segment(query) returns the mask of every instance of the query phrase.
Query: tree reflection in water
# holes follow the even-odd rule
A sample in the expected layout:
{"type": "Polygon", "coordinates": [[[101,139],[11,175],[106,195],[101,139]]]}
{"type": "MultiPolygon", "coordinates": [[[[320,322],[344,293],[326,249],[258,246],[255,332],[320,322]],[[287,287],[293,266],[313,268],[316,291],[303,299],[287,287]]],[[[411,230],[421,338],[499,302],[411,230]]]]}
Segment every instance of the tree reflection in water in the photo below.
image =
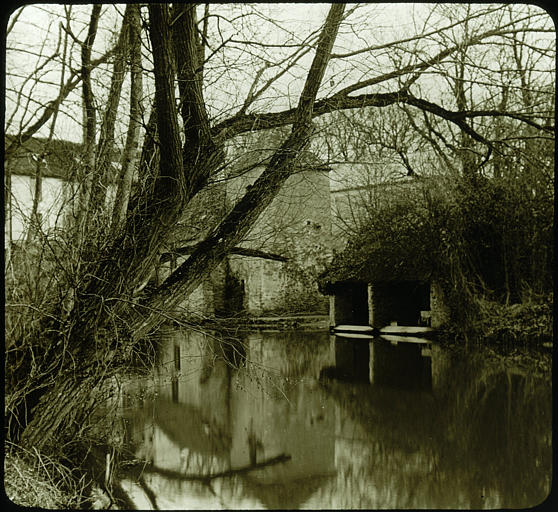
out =
{"type": "Polygon", "coordinates": [[[321,332],[268,332],[246,333],[241,341],[223,343],[215,336],[191,332],[170,331],[161,347],[151,382],[153,394],[128,410],[128,442],[135,455],[153,465],[143,475],[160,508],[458,508],[529,507],[543,500],[548,493],[551,473],[551,391],[549,371],[537,374],[520,368],[516,360],[474,351],[463,353],[444,349],[435,344],[391,344],[384,340],[349,342],[321,332]],[[213,478],[193,482],[204,475],[213,478]]]}

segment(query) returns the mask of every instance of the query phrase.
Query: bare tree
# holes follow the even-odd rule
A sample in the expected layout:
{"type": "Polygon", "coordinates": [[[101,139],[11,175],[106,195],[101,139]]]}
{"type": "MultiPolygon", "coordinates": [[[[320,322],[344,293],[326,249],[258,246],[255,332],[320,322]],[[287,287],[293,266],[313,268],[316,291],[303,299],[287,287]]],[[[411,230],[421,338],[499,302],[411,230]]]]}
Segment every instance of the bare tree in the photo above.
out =
{"type": "MultiPolygon", "coordinates": [[[[486,48],[494,41],[506,41],[515,34],[545,34],[549,29],[544,13],[523,11],[511,22],[495,15],[499,7],[483,6],[433,29],[426,20],[415,36],[389,40],[378,40],[373,26],[357,25],[362,7],[345,11],[343,4],[333,4],[325,21],[304,34],[273,18],[263,6],[197,6],[178,4],[149,4],[147,9],[129,5],[125,10],[117,44],[96,59],[93,51],[104,11],[95,4],[83,26],[87,36],[75,39],[81,59],[54,98],[36,110],[33,123],[27,119],[6,149],[8,154],[39,131],[80,83],[84,110],[84,158],[79,181],[86,205],[93,184],[107,185],[111,147],[115,147],[117,111],[123,106],[123,69],[131,69],[129,102],[130,114],[121,130],[126,136],[111,230],[86,230],[104,205],[102,186],[93,193],[91,207],[80,212],[84,244],[75,251],[77,273],[68,281],[74,295],[69,307],[56,302],[44,316],[34,336],[41,338],[40,371],[31,386],[36,392],[24,397],[18,418],[25,441],[41,447],[72,419],[77,423],[84,409],[76,407],[76,392],[96,390],[100,374],[125,357],[138,341],[159,327],[168,311],[190,294],[242,240],[292,172],[302,151],[342,114],[361,116],[359,144],[376,128],[365,120],[389,109],[401,108],[420,136],[436,142],[440,155],[463,135],[477,147],[494,148],[489,125],[483,126],[478,120],[507,119],[551,137],[553,130],[551,113],[509,108],[504,111],[455,102],[451,90],[431,88],[432,76],[444,76],[451,83],[464,83],[469,49],[486,48]],[[290,126],[259,178],[226,215],[196,245],[188,259],[176,268],[161,285],[147,291],[144,287],[159,262],[174,226],[179,222],[186,206],[227,167],[225,144],[239,135],[290,126]],[[142,124],[144,139],[136,169],[138,180],[132,185],[133,150],[142,124]],[[147,123],[143,118],[143,100],[152,88],[153,104],[147,123]],[[265,29],[277,28],[277,42],[265,38],[265,29]],[[106,88],[97,81],[104,71],[111,77],[106,88]],[[140,38],[140,26],[148,28],[148,41],[140,38]],[[98,111],[95,98],[109,98],[98,111]],[[466,27],[455,39],[453,29],[466,27]],[[104,66],[112,58],[112,68],[104,66]]],[[[392,148],[404,159],[410,151],[400,145],[403,133],[393,133],[392,148]]],[[[17,357],[38,359],[27,344],[21,344],[17,357]]],[[[27,369],[24,365],[10,377],[14,383],[23,383],[27,369]]],[[[550,46],[544,39],[540,47],[552,54],[550,46]]],[[[68,245],[74,249],[79,242],[69,236],[68,245]]],[[[532,42],[526,37],[521,46],[527,48],[532,42]]]]}
{"type": "MultiPolygon", "coordinates": [[[[144,211],[135,212],[143,221],[140,227],[133,214],[128,217],[123,237],[119,238],[119,255],[114,254],[115,246],[110,247],[112,258],[100,260],[94,275],[105,277],[104,282],[112,282],[111,290],[102,291],[103,285],[96,277],[77,294],[70,326],[73,337],[79,333],[92,341],[98,337],[101,326],[93,317],[99,306],[104,309],[104,292],[113,296],[130,281],[137,282],[149,272],[159,252],[169,225],[177,219],[184,204],[204,185],[221,158],[212,140],[199,89],[194,85],[181,91],[183,129],[190,137],[182,147],[178,129],[178,114],[174,97],[174,73],[189,79],[197,67],[198,47],[194,8],[190,6],[177,6],[181,27],[174,28],[170,21],[171,10],[165,5],[150,5],[150,33],[153,49],[156,94],[155,101],[159,142],[161,146],[159,172],[155,178],[149,203],[144,211]],[[173,51],[173,28],[181,34],[182,53],[176,61],[173,51]],[[148,251],[138,251],[137,243],[130,247],[129,239],[139,235],[148,251]],[[121,267],[124,257],[131,273],[124,284],[121,267]],[[183,159],[183,152],[193,158],[183,159]]],[[[311,119],[314,102],[324,74],[344,8],[343,4],[336,4],[331,9],[323,28],[297,109],[292,132],[273,157],[267,168],[248,193],[233,209],[216,230],[192,254],[185,265],[180,266],[149,299],[149,308],[167,308],[197,286],[202,276],[216,266],[249,228],[289,175],[299,152],[308,142],[312,129],[311,119]]],[[[87,368],[81,368],[78,376],[59,384],[67,389],[61,395],[61,388],[57,385],[42,398],[23,434],[24,441],[40,447],[68,416],[74,402],[67,386],[80,388],[91,385],[87,368]],[[52,393],[58,397],[56,406],[46,397],[52,393]]],[[[132,327],[133,338],[140,338],[160,322],[160,315],[142,314],[132,327]]],[[[71,346],[75,358],[86,361],[93,346],[87,342],[71,346]]],[[[123,302],[119,300],[110,316],[124,314],[123,302]]]]}

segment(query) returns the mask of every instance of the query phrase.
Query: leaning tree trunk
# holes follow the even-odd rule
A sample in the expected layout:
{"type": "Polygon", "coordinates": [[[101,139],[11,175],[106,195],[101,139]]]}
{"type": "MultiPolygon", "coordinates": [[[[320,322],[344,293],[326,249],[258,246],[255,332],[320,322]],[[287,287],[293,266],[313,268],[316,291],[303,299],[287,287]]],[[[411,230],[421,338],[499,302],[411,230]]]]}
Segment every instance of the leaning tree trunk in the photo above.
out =
{"type": "Polygon", "coordinates": [[[140,311],[132,333],[137,340],[162,323],[160,311],[171,310],[198,287],[202,280],[220,264],[231,249],[242,240],[262,212],[271,202],[281,187],[291,174],[297,157],[308,142],[313,130],[312,119],[313,107],[319,87],[323,78],[344,10],[344,4],[333,4],[319,38],[317,51],[308,74],[296,111],[295,120],[291,134],[274,154],[263,173],[215,230],[200,244],[190,257],[171,274],[146,302],[146,311],[140,311]]]}
{"type": "MultiPolygon", "coordinates": [[[[269,164],[255,184],[207,239],[200,244],[190,258],[172,274],[144,305],[151,313],[147,315],[145,309],[126,305],[127,278],[137,279],[153,265],[172,223],[177,220],[183,207],[195,192],[189,187],[182,160],[174,94],[174,67],[168,6],[150,3],[150,32],[154,55],[157,121],[161,149],[159,174],[153,188],[153,201],[147,204],[147,210],[128,217],[123,235],[112,246],[116,251],[106,253],[87,287],[79,294],[69,324],[72,328],[68,335],[77,366],[76,376],[72,378],[72,365],[68,364],[62,380],[58,379],[40,400],[23,434],[24,442],[43,445],[69,423],[82,416],[72,405],[80,406],[72,397],[96,388],[96,380],[102,377],[89,362],[103,350],[117,351],[123,349],[118,338],[110,338],[103,344],[102,329],[115,319],[127,322],[132,330],[132,340],[139,340],[161,323],[161,315],[154,310],[170,308],[189,294],[224,258],[228,251],[240,241],[292,172],[297,157],[308,142],[312,132],[312,110],[331,52],[344,9],[344,4],[334,4],[331,8],[321,34],[316,53],[297,107],[295,121],[291,134],[273,156],[269,164]],[[141,235],[134,239],[131,235],[141,235]]],[[[215,150],[199,162],[206,174],[211,171],[220,159],[219,151],[215,150]]]]}
{"type": "Polygon", "coordinates": [[[95,396],[100,381],[98,376],[68,373],[65,375],[57,378],[51,389],[40,398],[36,407],[41,412],[35,411],[33,419],[26,427],[20,439],[21,445],[36,448],[39,452],[49,445],[52,449],[52,443],[59,443],[66,439],[71,439],[75,433],[79,431],[84,419],[96,404],[95,396]]]}

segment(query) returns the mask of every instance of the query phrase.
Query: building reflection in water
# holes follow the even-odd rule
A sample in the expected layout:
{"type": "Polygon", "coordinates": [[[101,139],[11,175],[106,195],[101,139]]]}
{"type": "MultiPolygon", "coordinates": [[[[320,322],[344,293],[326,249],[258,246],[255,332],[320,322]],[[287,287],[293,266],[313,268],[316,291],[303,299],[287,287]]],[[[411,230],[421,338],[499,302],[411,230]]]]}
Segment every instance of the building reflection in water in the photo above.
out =
{"type": "MultiPolygon", "coordinates": [[[[243,504],[267,508],[297,508],[320,486],[335,474],[334,459],[334,433],[335,411],[332,401],[317,384],[320,367],[332,362],[326,333],[309,333],[289,337],[282,333],[251,333],[246,335],[241,343],[192,332],[174,332],[167,335],[159,353],[155,395],[129,416],[131,423],[136,426],[135,448],[137,457],[148,458],[154,468],[192,476],[239,470],[258,465],[264,467],[240,474],[228,487],[222,482],[218,483],[221,493],[245,496],[243,504]],[[283,455],[285,462],[265,465],[283,455]]],[[[186,500],[184,485],[174,484],[174,491],[154,472],[150,484],[164,485],[155,494],[175,494],[175,506],[186,500]]],[[[227,505],[240,504],[234,500],[227,505]]]]}
{"type": "Polygon", "coordinates": [[[160,508],[479,508],[532,505],[544,498],[550,479],[550,385],[527,374],[512,374],[498,363],[488,364],[484,356],[461,358],[427,341],[388,338],[370,341],[342,339],[325,333],[283,332],[246,333],[241,341],[225,340],[204,333],[169,331],[161,347],[151,393],[140,383],[143,402],[128,403],[129,441],[137,457],[151,462],[145,478],[160,508]],[[231,472],[227,478],[214,478],[209,484],[189,481],[186,477],[231,472]],[[528,433],[533,435],[527,446],[517,441],[528,433]],[[266,465],[283,457],[282,462],[266,465]]]}
{"type": "Polygon", "coordinates": [[[355,382],[368,382],[372,384],[415,389],[432,389],[432,344],[429,340],[416,338],[406,338],[398,336],[386,336],[373,341],[332,336],[330,341],[334,344],[335,358],[335,365],[323,368],[321,372],[321,377],[327,377],[355,382]]]}

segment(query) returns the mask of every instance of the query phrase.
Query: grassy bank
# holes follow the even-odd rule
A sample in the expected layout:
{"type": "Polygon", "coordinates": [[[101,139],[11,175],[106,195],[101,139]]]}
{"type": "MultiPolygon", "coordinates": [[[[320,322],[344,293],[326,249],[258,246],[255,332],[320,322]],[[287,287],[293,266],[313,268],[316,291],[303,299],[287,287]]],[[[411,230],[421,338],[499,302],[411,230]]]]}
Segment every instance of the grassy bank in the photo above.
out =
{"type": "Polygon", "coordinates": [[[484,345],[495,345],[508,344],[535,348],[552,342],[553,336],[553,305],[552,296],[543,301],[539,302],[528,301],[523,303],[505,304],[485,299],[476,299],[476,314],[474,319],[466,326],[455,323],[449,325],[446,332],[452,338],[459,339],[466,338],[484,345]]]}
{"type": "Polygon", "coordinates": [[[4,466],[4,487],[6,495],[10,501],[19,506],[48,509],[78,509],[82,507],[86,499],[87,484],[84,477],[77,474],[77,472],[63,465],[59,462],[37,452],[28,450],[8,443],[6,447],[4,466]]]}

